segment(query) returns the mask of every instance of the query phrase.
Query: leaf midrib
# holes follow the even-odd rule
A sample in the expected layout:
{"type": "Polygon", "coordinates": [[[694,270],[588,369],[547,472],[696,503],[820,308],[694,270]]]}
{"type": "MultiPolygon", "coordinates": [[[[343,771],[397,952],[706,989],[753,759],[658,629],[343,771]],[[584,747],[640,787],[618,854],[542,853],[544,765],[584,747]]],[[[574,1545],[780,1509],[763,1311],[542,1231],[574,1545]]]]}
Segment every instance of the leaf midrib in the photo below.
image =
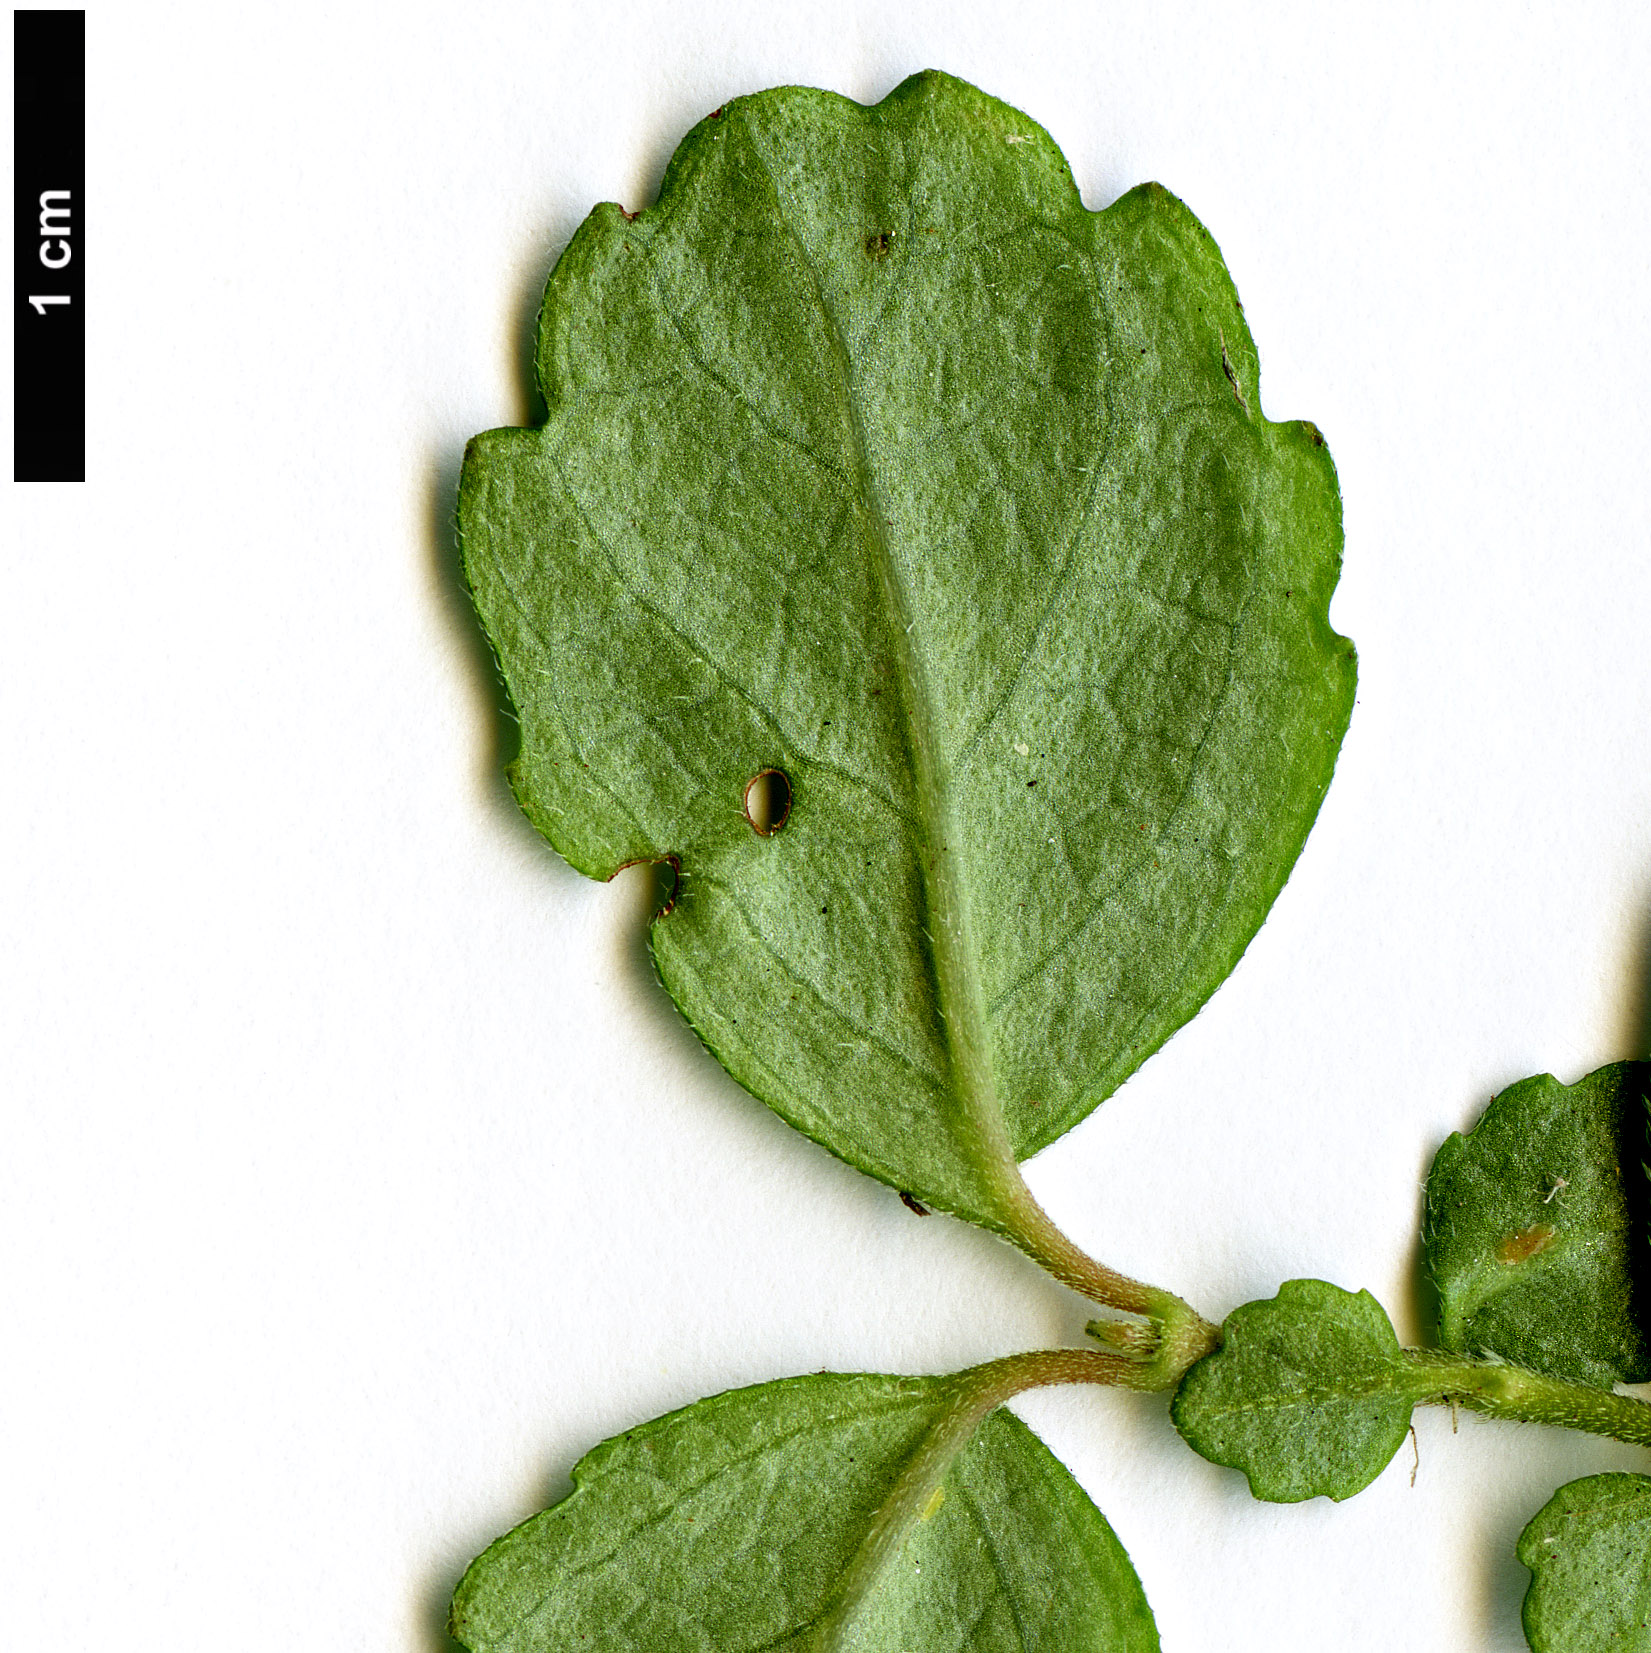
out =
{"type": "Polygon", "coordinates": [[[993,1384],[976,1382],[973,1386],[964,1386],[909,1454],[893,1489],[882,1503],[843,1576],[843,1586],[835,1602],[807,1628],[814,1634],[809,1653],[840,1653],[847,1647],[861,1610],[871,1598],[882,1575],[903,1549],[905,1539],[988,1413],[1002,1400],[993,1384]]]}
{"type": "Polygon", "coordinates": [[[983,1047],[985,1008],[965,896],[951,844],[960,842],[949,791],[939,771],[933,729],[932,689],[910,634],[915,621],[887,534],[883,502],[871,464],[856,370],[840,319],[828,297],[818,267],[787,215],[775,172],[748,119],[741,118],[741,130],[768,183],[776,218],[810,283],[836,360],[852,439],[851,472],[882,589],[894,657],[899,717],[911,761],[919,838],[918,857],[930,927],[924,930],[934,984],[940,1036],[948,1057],[952,1095],[969,1127],[962,1142],[996,1193],[1013,1195],[1002,1182],[1005,1168],[1018,1177],[1002,1110],[998,1101],[988,1052],[983,1047]]]}

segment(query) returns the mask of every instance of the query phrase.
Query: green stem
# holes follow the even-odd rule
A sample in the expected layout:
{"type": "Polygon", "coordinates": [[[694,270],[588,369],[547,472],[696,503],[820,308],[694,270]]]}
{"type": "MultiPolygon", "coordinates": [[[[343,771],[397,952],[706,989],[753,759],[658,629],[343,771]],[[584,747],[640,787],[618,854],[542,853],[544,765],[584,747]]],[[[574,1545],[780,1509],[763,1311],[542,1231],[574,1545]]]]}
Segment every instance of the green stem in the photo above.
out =
{"type": "Polygon", "coordinates": [[[1190,1365],[1219,1345],[1220,1331],[1176,1294],[1129,1277],[1088,1256],[1050,1219],[1017,1172],[1017,1184],[1009,1197],[1010,1219],[1004,1227],[1007,1237],[1056,1279],[1095,1303],[1151,1321],[1157,1335],[1150,1365],[1157,1378],[1145,1387],[1171,1388],[1190,1365]]]}
{"type": "Polygon", "coordinates": [[[1584,1431],[1651,1448],[1651,1404],[1632,1397],[1535,1373],[1515,1366],[1477,1362],[1438,1350],[1406,1349],[1405,1358],[1415,1370],[1419,1387],[1417,1398],[1423,1404],[1456,1403],[1489,1416],[1584,1431]]]}
{"type": "Polygon", "coordinates": [[[1137,1389],[1157,1387],[1142,1380],[1149,1376],[1148,1364],[1127,1355],[1097,1349],[1067,1348],[1034,1351],[1001,1358],[959,1374],[967,1386],[977,1419],[1019,1394],[1032,1388],[1077,1383],[1088,1383],[1137,1389]]]}

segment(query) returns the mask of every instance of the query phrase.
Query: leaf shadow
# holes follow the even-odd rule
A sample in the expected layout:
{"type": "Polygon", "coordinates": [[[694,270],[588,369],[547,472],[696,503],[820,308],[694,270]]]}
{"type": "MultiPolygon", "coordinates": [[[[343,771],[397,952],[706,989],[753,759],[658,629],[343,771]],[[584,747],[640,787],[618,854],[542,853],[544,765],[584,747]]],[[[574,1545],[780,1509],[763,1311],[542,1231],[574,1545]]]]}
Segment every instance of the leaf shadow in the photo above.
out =
{"type": "Polygon", "coordinates": [[[1645,1169],[1651,1162],[1651,909],[1642,915],[1635,967],[1635,997],[1629,1001],[1634,1010],[1627,1031],[1626,1048],[1632,1059],[1642,1061],[1640,1085],[1641,1105],[1625,1107],[1618,1123],[1619,1156],[1629,1208],[1630,1256],[1636,1261],[1630,1292],[1635,1321],[1651,1335],[1651,1173],[1645,1169]]]}
{"type": "MultiPolygon", "coordinates": [[[[1651,1175],[1646,1172],[1651,1159],[1651,1018],[1651,909],[1642,914],[1633,950],[1622,1049],[1623,1058],[1639,1063],[1637,1086],[1630,1087],[1616,1122],[1617,1154],[1628,1211],[1631,1267],[1630,1292],[1633,1319],[1642,1330],[1647,1345],[1651,1345],[1651,1175]]],[[[1651,1377],[1649,1368],[1640,1381],[1651,1377]]]]}
{"type": "MultiPolygon", "coordinates": [[[[469,669],[464,673],[474,693],[482,733],[475,759],[477,791],[500,820],[507,821],[542,848],[541,840],[522,814],[509,787],[505,771],[519,750],[521,725],[493,648],[475,610],[464,570],[458,530],[457,506],[466,442],[443,439],[428,460],[424,516],[426,569],[443,623],[469,669]]],[[[511,336],[524,425],[538,425],[547,417],[534,370],[537,318],[545,283],[572,232],[557,226],[557,233],[522,276],[514,299],[515,321],[511,336]]]]}
{"type": "Polygon", "coordinates": [[[1627,1054],[1634,1058],[1651,1058],[1651,904],[1641,918],[1633,956],[1634,980],[1630,990],[1625,1013],[1624,1042],[1627,1054]]]}
{"type": "Polygon", "coordinates": [[[1425,1263],[1425,1244],[1423,1227],[1426,1208],[1426,1173],[1431,1170],[1432,1158],[1431,1154],[1426,1164],[1418,1196],[1417,1219],[1412,1232],[1410,1264],[1406,1277],[1408,1281],[1407,1301],[1402,1305],[1410,1317],[1409,1323],[1416,1331],[1420,1343],[1425,1346],[1436,1346],[1440,1314],[1440,1296],[1432,1276],[1425,1263]]]}
{"type": "MultiPolygon", "coordinates": [[[[1638,1087],[1632,1088],[1617,1120],[1618,1156],[1628,1216],[1630,1271],[1629,1294],[1633,1322],[1640,1328],[1644,1345],[1651,1346],[1651,1179],[1644,1171],[1648,1156],[1647,1118],[1651,1108],[1651,1062],[1640,1063],[1638,1087]]],[[[1636,1378],[1642,1382],[1651,1377],[1651,1365],[1636,1378]]]]}
{"type": "MultiPolygon", "coordinates": [[[[469,1554],[459,1562],[443,1561],[432,1565],[419,1595],[419,1641],[423,1653],[465,1653],[463,1646],[452,1636],[448,1624],[453,1593],[473,1560],[492,1542],[527,1516],[518,1511],[515,1515],[501,1514],[482,1523],[486,1529],[471,1540],[469,1554]]],[[[593,1442],[581,1447],[571,1447],[549,1460],[538,1481],[539,1491],[534,1513],[561,1502],[573,1491],[572,1470],[593,1442]]]]}
{"type": "Polygon", "coordinates": [[[482,734],[476,757],[475,779],[491,805],[506,806],[510,814],[522,820],[504,774],[519,745],[519,727],[516,711],[490,645],[476,615],[464,575],[458,537],[456,508],[463,455],[461,448],[441,451],[431,461],[426,491],[425,514],[427,565],[444,625],[469,667],[465,675],[474,692],[482,734]]]}
{"type": "Polygon", "coordinates": [[[672,1056],[686,1059],[705,1081],[697,1087],[701,1101],[723,1102],[762,1124],[771,1120],[787,1138],[797,1135],[782,1120],[729,1076],[679,1009],[659,978],[652,951],[653,926],[671,921],[665,910],[676,894],[677,873],[669,861],[660,860],[622,869],[613,882],[626,889],[630,910],[617,927],[610,956],[617,984],[626,998],[626,1013],[657,1047],[665,1047],[672,1056]]]}
{"type": "Polygon", "coordinates": [[[1532,1575],[1517,1556],[1517,1541],[1535,1513],[1535,1508],[1524,1508],[1512,1500],[1499,1505],[1480,1533],[1483,1556],[1480,1573],[1483,1620],[1492,1637],[1492,1645],[1514,1647],[1524,1645],[1522,1607],[1532,1575]]]}
{"type": "Polygon", "coordinates": [[[420,1610],[421,1632],[420,1640],[427,1653],[464,1653],[462,1648],[449,1631],[449,1613],[452,1597],[467,1564],[442,1569],[438,1576],[429,1581],[422,1596],[420,1610]]]}

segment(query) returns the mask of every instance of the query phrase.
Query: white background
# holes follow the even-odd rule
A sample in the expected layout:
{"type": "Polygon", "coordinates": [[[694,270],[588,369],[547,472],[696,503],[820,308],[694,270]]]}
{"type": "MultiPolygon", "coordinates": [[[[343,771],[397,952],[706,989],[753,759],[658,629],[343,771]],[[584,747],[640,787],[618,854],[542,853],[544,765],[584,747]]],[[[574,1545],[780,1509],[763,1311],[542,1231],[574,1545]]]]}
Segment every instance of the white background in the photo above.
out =
{"type": "MultiPolygon", "coordinates": [[[[1374,1290],[1416,1340],[1418,1186],[1436,1144],[1510,1080],[1548,1069],[1567,1079],[1651,1047],[1651,571],[1649,14],[1643,7],[1026,5],[402,4],[93,6],[88,87],[89,481],[6,488],[0,605],[0,1337],[0,1590],[7,1648],[173,1653],[444,1653],[445,1597],[481,1545],[567,1489],[569,1466],[604,1435],[715,1390],[820,1367],[931,1372],[1078,1335],[1084,1307],[996,1242],[942,1217],[919,1220],[740,1093],[696,1044],[648,972],[643,879],[587,884],[535,839],[508,799],[484,651],[458,583],[449,517],[464,439],[532,416],[524,366],[539,288],[592,203],[645,204],[678,137],[731,95],[801,81],[872,101],[926,65],[968,77],[1044,123],[1095,208],[1149,177],[1180,193],[1222,244],[1260,347],[1266,412],[1318,421],[1341,469],[1348,548],[1332,619],[1361,649],[1360,697],[1335,783],[1299,868],[1240,967],[1194,1024],[1027,1173],[1056,1218],[1098,1256],[1181,1291],[1214,1317],[1303,1273],[1374,1290]]],[[[1169,1649],[1517,1650],[1516,1534],[1561,1480],[1646,1459],[1613,1444],[1429,1413],[1377,1486],[1347,1505],[1264,1506],[1180,1445],[1158,1399],[1093,1390],[1031,1397],[1022,1407],[1105,1509],[1137,1562],[1169,1649]]]]}

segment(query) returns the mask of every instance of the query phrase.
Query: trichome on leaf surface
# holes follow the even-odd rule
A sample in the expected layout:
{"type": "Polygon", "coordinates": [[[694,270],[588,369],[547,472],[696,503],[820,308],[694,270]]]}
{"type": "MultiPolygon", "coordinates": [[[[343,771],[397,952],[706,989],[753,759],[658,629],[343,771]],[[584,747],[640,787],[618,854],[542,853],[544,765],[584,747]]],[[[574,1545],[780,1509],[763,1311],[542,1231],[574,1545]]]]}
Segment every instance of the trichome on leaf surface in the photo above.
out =
{"type": "MultiPolygon", "coordinates": [[[[1104,1516],[1003,1402],[1036,1384],[1091,1382],[1173,1392],[1173,1422],[1197,1452],[1244,1471],[1257,1498],[1349,1497],[1392,1458],[1417,1403],[1439,1401],[1651,1443],[1651,1408],[1611,1387],[1649,1369],[1629,1268],[1647,1067],[1621,1064],[1570,1088],[1534,1079],[1499,1098],[1473,1135],[1446,1143],[1429,1184],[1427,1260],[1440,1289],[1440,1348],[1405,1350],[1372,1297],[1305,1279],[1213,1326],[1175,1292],[1126,1277],[1077,1249],[1032,1198],[1018,1165],[1091,1112],[1207,1000],[1251,940],[1294,863],[1326,790],[1354,697],[1355,654],[1326,618],[1343,547],[1336,472],[1314,425],[1262,417],[1254,346],[1219,251],[1189,210],[1154,183],[1091,213],[1050,137],[1025,116],[952,77],[923,73],[873,107],[793,87],[730,102],[685,137],[649,209],[596,208],[551,273],[536,348],[546,423],[477,436],[465,457],[458,512],[465,572],[521,724],[510,780],[529,819],[575,868],[601,879],[638,860],[669,865],[675,893],[650,932],[662,984],[728,1073],[809,1137],[907,1197],[994,1231],[1097,1306],[1092,1347],[1020,1353],[947,1378],[817,1374],[715,1396],[600,1445],[575,1469],[572,1495],[489,1547],[457,1588],[452,1630],[472,1653],[814,1650],[1155,1649],[1159,1639],[1140,1583],[1104,1516]]],[[[1603,1475],[1563,1488],[1525,1534],[1528,1633],[1539,1653],[1644,1645],[1651,1590],[1651,1479],[1603,1475]]]]}

